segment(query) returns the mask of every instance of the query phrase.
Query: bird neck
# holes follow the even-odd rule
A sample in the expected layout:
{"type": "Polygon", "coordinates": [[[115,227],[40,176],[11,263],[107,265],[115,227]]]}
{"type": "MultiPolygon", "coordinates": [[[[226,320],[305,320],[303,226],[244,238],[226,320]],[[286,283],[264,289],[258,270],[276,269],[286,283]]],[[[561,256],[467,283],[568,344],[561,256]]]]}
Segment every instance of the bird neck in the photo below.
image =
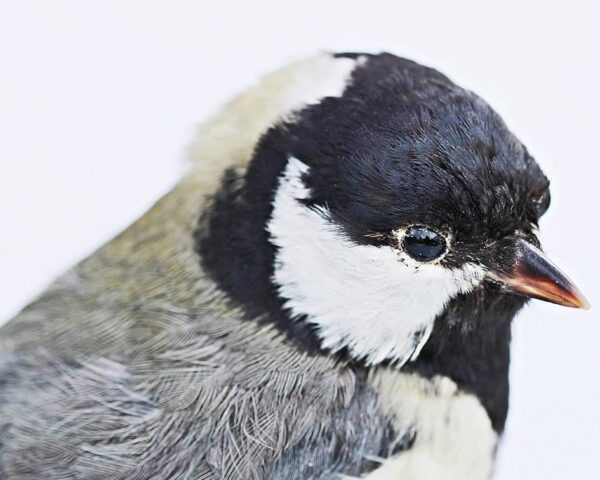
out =
{"type": "Polygon", "coordinates": [[[417,359],[404,367],[409,370],[426,377],[443,376],[452,379],[463,391],[475,394],[486,410],[495,430],[501,433],[505,424],[508,409],[511,324],[513,318],[526,301],[522,298],[496,291],[486,285],[469,294],[459,296],[450,303],[444,313],[437,318],[430,338],[417,359]]]}

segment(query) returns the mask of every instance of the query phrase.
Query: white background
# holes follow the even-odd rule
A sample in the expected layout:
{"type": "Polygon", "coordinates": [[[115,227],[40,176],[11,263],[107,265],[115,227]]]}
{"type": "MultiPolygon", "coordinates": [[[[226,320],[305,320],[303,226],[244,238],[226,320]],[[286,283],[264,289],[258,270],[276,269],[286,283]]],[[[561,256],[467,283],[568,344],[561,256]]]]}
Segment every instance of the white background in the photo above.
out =
{"type": "Polygon", "coordinates": [[[545,2],[457,2],[302,1],[289,6],[282,2],[216,2],[90,1],[0,1],[0,322],[9,318],[50,280],[128,224],[174,183],[184,168],[185,153],[198,122],[259,75],[299,57],[320,50],[388,50],[431,65],[483,96],[499,111],[540,162],[553,183],[553,204],[542,224],[542,237],[546,250],[576,280],[597,309],[585,313],[535,302],[518,317],[514,327],[511,411],[497,471],[496,479],[571,479],[598,478],[600,415],[600,385],[598,256],[600,172],[600,80],[598,14],[591,2],[570,1],[560,8],[545,2]]]}

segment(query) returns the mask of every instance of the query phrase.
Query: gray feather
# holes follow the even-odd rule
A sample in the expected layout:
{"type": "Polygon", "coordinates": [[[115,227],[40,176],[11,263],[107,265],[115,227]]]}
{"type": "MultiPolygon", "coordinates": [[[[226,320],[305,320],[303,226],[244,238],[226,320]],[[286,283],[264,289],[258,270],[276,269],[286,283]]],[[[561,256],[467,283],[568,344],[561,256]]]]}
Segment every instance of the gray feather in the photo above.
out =
{"type": "Polygon", "coordinates": [[[132,227],[59,279],[40,297],[0,331],[0,467],[3,479],[277,479],[336,478],[341,473],[357,476],[369,462],[364,457],[380,454],[388,436],[388,422],[378,406],[376,395],[364,376],[326,357],[306,355],[290,345],[273,329],[243,318],[200,269],[191,244],[192,225],[182,204],[197,201],[193,213],[203,202],[183,184],[132,227]]]}

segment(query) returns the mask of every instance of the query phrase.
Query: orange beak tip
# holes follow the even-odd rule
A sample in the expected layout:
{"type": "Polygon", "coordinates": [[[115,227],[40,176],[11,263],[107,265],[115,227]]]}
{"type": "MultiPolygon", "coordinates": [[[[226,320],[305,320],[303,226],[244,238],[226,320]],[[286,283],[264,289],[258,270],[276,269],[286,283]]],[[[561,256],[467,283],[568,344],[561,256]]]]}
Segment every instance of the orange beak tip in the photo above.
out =
{"type": "Polygon", "coordinates": [[[591,309],[591,305],[589,301],[582,295],[581,294],[579,304],[575,307],[578,308],[585,310],[589,310],[591,309]]]}

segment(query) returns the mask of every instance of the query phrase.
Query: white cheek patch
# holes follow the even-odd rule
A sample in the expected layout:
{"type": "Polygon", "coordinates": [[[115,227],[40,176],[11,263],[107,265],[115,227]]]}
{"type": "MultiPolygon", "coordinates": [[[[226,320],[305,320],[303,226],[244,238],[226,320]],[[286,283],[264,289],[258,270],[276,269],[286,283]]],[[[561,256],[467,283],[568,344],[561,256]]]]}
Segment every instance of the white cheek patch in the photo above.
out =
{"type": "Polygon", "coordinates": [[[327,211],[310,209],[298,201],[309,197],[309,192],[300,178],[309,170],[307,166],[296,158],[291,158],[281,179],[268,228],[272,242],[277,248],[274,280],[286,305],[296,317],[306,316],[308,322],[316,326],[323,347],[334,351],[347,347],[351,355],[373,365],[388,358],[400,365],[417,356],[429,337],[436,317],[452,297],[459,293],[471,291],[483,279],[484,269],[470,263],[459,269],[449,269],[436,264],[420,264],[389,246],[380,247],[354,244],[329,220],[327,211]]]}

